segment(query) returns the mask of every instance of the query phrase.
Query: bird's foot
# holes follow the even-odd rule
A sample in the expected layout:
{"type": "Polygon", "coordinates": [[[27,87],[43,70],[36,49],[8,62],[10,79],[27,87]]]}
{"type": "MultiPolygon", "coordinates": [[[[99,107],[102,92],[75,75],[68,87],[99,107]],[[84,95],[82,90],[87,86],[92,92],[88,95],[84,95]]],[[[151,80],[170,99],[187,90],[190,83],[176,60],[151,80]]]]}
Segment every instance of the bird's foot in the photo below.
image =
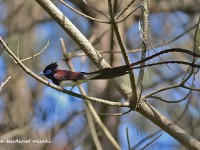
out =
{"type": "Polygon", "coordinates": [[[71,92],[74,87],[73,85],[70,90],[71,92]]]}

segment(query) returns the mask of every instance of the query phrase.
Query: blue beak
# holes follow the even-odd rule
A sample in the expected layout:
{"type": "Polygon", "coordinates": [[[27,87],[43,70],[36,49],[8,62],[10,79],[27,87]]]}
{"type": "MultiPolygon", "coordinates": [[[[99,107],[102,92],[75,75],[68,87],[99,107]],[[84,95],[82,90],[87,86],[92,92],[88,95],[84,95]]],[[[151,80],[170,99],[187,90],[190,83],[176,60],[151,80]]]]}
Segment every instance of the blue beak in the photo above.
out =
{"type": "Polygon", "coordinates": [[[45,75],[45,73],[41,72],[37,75],[45,75]]]}

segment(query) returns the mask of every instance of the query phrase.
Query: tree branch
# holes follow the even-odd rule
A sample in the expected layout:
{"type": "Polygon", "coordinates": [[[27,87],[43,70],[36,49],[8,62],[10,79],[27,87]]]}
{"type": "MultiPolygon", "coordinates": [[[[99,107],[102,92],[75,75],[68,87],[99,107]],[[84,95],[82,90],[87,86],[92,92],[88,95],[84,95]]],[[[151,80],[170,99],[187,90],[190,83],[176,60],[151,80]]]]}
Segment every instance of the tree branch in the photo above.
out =
{"type": "Polygon", "coordinates": [[[37,80],[50,87],[59,91],[75,97],[85,99],[83,100],[88,100],[96,102],[98,102],[113,106],[124,107],[128,107],[129,105],[128,103],[112,102],[105,100],[97,98],[84,95],[82,95],[75,93],[71,91],[66,90],[53,84],[52,84],[45,80],[40,77],[34,73],[21,62],[9,48],[0,36],[0,42],[5,49],[9,54],[17,63],[25,72],[37,80]]]}

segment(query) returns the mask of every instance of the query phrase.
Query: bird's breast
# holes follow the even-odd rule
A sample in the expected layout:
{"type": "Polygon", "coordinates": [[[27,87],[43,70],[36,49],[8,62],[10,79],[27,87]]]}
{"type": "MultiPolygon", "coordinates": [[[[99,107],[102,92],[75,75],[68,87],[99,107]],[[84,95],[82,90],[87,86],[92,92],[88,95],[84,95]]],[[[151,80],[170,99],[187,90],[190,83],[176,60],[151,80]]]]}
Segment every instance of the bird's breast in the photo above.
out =
{"type": "Polygon", "coordinates": [[[87,79],[83,79],[85,80],[69,80],[61,81],[59,85],[59,86],[64,87],[71,87],[76,86],[87,81],[87,79]]]}

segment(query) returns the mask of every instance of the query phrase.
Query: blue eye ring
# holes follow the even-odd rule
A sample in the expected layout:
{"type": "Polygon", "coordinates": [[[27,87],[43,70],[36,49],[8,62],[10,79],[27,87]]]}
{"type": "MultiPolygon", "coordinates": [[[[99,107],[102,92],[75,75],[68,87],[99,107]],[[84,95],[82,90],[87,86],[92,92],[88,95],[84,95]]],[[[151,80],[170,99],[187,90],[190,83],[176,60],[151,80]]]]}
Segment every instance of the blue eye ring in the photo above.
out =
{"type": "Polygon", "coordinates": [[[51,70],[47,70],[45,73],[46,75],[47,73],[47,75],[51,73],[51,70]]]}

